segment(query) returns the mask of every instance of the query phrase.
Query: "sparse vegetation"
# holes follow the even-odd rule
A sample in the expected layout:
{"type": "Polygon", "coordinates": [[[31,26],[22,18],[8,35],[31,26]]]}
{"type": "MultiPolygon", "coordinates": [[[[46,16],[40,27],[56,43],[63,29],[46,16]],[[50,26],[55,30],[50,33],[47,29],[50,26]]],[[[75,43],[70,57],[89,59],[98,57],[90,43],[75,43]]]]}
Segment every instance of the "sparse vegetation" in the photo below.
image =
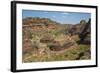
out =
{"type": "MultiPolygon", "coordinates": [[[[82,36],[80,36],[80,32],[83,35],[80,30],[81,30],[84,25],[83,31],[86,26],[86,24],[91,24],[88,22],[83,21],[85,20],[80,21],[80,24],[72,25],[74,26],[66,24],[61,24],[46,18],[25,18],[27,19],[23,19],[23,57],[22,61],[25,63],[32,62],[38,62],[51,61],[55,61],[72,60],[82,60],[91,59],[91,52],[90,43],[88,44],[84,43],[83,43],[87,37],[88,34],[89,37],[87,38],[90,38],[90,33],[86,34],[85,35],[84,41],[80,40],[82,39],[82,36]],[[71,27],[70,29],[68,28],[71,27]]],[[[87,28],[85,32],[84,30],[84,33],[87,32],[87,28]]],[[[89,43],[90,41],[90,39],[88,39],[89,43]]],[[[90,27],[88,27],[89,29],[90,31],[90,27]]],[[[89,30],[88,32],[90,32],[89,30]]]]}

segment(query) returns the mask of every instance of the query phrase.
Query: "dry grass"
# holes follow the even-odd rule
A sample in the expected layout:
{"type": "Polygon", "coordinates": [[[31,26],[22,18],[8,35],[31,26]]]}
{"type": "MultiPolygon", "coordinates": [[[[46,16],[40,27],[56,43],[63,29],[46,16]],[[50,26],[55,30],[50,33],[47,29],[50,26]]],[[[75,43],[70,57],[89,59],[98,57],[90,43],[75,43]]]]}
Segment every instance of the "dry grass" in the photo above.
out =
{"type": "Polygon", "coordinates": [[[55,54],[54,53],[53,54],[51,53],[52,54],[44,53],[44,54],[30,54],[30,55],[27,55],[28,54],[24,55],[23,62],[27,63],[27,62],[64,61],[65,60],[68,61],[68,60],[83,60],[83,59],[90,59],[90,57],[88,57],[90,54],[87,57],[86,55],[82,55],[82,56],[79,55],[82,53],[84,54],[85,52],[90,51],[90,46],[89,45],[82,45],[83,44],[79,45],[79,48],[72,48],[72,49],[68,49],[66,52],[60,54],[55,54]],[[88,58],[87,58],[88,57],[88,58]]]}

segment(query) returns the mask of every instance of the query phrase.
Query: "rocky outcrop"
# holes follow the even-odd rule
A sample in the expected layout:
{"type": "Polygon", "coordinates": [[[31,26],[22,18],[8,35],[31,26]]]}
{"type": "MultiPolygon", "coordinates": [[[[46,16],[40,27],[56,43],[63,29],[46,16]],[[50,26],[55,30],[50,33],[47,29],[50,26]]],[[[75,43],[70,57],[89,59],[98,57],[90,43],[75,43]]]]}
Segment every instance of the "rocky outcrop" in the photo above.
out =
{"type": "Polygon", "coordinates": [[[60,24],[48,18],[44,18],[34,17],[36,18],[32,17],[27,17],[29,18],[24,18],[23,21],[23,25],[28,25],[32,26],[33,25],[37,25],[41,26],[42,25],[46,25],[46,26],[50,24],[52,25],[53,24],[60,24]]]}
{"type": "Polygon", "coordinates": [[[69,29],[69,33],[73,36],[74,35],[78,35],[80,39],[80,43],[84,43],[89,44],[90,42],[91,35],[90,37],[91,29],[91,20],[90,18],[88,22],[83,21],[85,20],[80,21],[80,24],[73,25],[71,29],[69,29]]]}
{"type": "Polygon", "coordinates": [[[49,35],[44,35],[46,36],[43,36],[40,40],[41,43],[49,43],[54,41],[54,38],[53,37],[49,35]]]}
{"type": "Polygon", "coordinates": [[[90,34],[91,36],[90,32],[91,34],[91,19],[89,19],[89,20],[84,27],[84,28],[80,34],[79,35],[81,44],[82,43],[90,44],[90,39],[91,41],[90,37],[91,38],[90,34]]]}
{"type": "MultiPolygon", "coordinates": [[[[63,36],[61,37],[60,35],[60,40],[57,40],[51,43],[49,43],[48,47],[49,47],[51,51],[56,51],[57,54],[57,51],[61,51],[69,49],[73,46],[76,47],[77,44],[76,43],[73,39],[70,38],[72,37],[67,36],[63,36]]],[[[58,39],[59,39],[59,38],[58,37],[58,39]]]]}
{"type": "Polygon", "coordinates": [[[30,53],[31,52],[33,47],[32,46],[32,42],[28,39],[24,39],[23,42],[23,54],[28,53],[30,53]]]}

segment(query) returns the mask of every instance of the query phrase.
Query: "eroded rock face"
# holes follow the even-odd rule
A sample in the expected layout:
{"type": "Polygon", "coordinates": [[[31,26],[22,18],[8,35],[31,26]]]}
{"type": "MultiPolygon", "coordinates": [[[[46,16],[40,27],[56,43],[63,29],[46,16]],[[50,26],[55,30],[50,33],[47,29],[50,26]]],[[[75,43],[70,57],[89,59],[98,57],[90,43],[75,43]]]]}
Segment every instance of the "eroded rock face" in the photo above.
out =
{"type": "Polygon", "coordinates": [[[56,41],[51,43],[50,42],[49,46],[48,46],[51,51],[58,51],[62,50],[62,47],[59,42],[56,41]]]}
{"type": "Polygon", "coordinates": [[[77,47],[75,46],[77,45],[76,42],[72,39],[70,38],[72,37],[66,36],[61,37],[65,39],[65,40],[62,39],[58,41],[55,41],[49,44],[49,47],[51,51],[60,51],[64,50],[69,49],[73,46],[77,47]]]}
{"type": "Polygon", "coordinates": [[[70,29],[69,30],[69,34],[70,32],[71,36],[76,35],[78,35],[80,39],[80,43],[83,43],[90,44],[90,40],[91,36],[90,37],[91,29],[91,20],[90,18],[88,22],[82,21],[81,20],[80,24],[72,25],[74,26],[70,29]]]}
{"type": "Polygon", "coordinates": [[[65,45],[64,43],[62,47],[65,48],[65,49],[70,47],[74,45],[76,43],[72,42],[68,41],[70,42],[66,42],[65,45]]]}
{"type": "Polygon", "coordinates": [[[42,43],[49,43],[54,41],[54,38],[49,35],[46,35],[44,36],[40,39],[41,44],[42,43]]]}
{"type": "Polygon", "coordinates": [[[73,25],[73,26],[69,31],[70,34],[71,32],[71,35],[76,35],[81,33],[84,28],[84,26],[87,24],[75,24],[77,25],[73,25]]]}
{"type": "Polygon", "coordinates": [[[80,42],[83,43],[90,44],[91,40],[91,19],[89,19],[89,20],[86,25],[85,25],[83,30],[82,31],[79,35],[80,39],[80,42]]]}
{"type": "Polygon", "coordinates": [[[24,41],[23,39],[23,53],[26,53],[31,52],[33,47],[32,48],[32,44],[30,40],[29,39],[25,39],[24,41]]]}

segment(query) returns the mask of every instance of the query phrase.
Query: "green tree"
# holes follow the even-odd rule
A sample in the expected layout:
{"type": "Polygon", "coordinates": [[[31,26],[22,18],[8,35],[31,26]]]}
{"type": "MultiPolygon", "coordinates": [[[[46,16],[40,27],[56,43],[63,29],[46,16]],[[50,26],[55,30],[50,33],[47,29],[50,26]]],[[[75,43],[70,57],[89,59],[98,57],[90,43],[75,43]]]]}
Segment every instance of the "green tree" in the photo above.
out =
{"type": "Polygon", "coordinates": [[[86,24],[86,21],[84,20],[82,20],[81,19],[80,24],[86,24]]]}

